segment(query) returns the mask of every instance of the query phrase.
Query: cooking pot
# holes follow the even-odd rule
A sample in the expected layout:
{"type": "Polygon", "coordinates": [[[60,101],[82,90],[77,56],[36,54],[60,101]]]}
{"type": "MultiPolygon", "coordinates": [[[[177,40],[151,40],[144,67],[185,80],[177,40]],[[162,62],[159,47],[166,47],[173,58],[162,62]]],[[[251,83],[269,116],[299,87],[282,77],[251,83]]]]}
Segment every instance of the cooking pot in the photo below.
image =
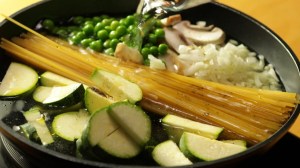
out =
{"type": "MultiPolygon", "coordinates": [[[[205,21],[209,24],[215,25],[223,29],[226,33],[228,38],[233,38],[244,44],[252,50],[265,56],[266,60],[274,66],[286,91],[300,93],[300,84],[299,61],[293,52],[283,40],[271,30],[261,23],[241,12],[224,5],[217,2],[213,2],[185,10],[180,12],[183,18],[187,19],[193,22],[201,20],[205,21]]],[[[42,1],[34,4],[12,15],[13,18],[26,25],[32,28],[43,18],[59,19],[64,20],[76,15],[93,15],[100,14],[125,15],[135,12],[139,1],[137,0],[85,0],[66,0],[62,1],[42,1]]],[[[0,101],[0,130],[2,134],[15,148],[23,153],[35,163],[39,167],[71,167],[75,168],[84,167],[89,167],[93,168],[100,167],[157,167],[159,166],[146,166],[140,163],[138,165],[112,164],[80,159],[69,155],[46,148],[36,143],[30,141],[13,130],[11,126],[20,124],[20,116],[14,116],[12,107],[15,102],[7,101],[0,101]],[[8,114],[13,116],[8,119],[3,120],[8,114]]],[[[258,156],[263,154],[272,148],[287,132],[298,116],[300,109],[298,105],[288,120],[276,133],[266,140],[249,148],[244,152],[218,160],[206,162],[199,162],[192,165],[182,167],[221,167],[236,166],[254,156],[258,156]]],[[[16,36],[25,31],[12,23],[7,21],[0,22],[0,37],[10,38],[16,36]]],[[[5,54],[3,50],[0,50],[0,78],[2,79],[11,60],[5,54]]]]}

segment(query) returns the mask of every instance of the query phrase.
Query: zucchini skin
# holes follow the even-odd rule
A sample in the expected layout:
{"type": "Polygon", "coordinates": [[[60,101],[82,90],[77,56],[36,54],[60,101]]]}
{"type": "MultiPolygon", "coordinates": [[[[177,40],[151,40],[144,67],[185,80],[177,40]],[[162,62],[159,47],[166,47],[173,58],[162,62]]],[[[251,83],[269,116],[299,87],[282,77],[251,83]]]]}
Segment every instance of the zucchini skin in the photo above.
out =
{"type": "Polygon", "coordinates": [[[37,103],[44,108],[50,110],[54,110],[67,108],[78,103],[83,103],[84,96],[85,90],[83,85],[81,84],[74,93],[64,98],[64,100],[49,103],[45,103],[37,102],[37,103]]]}
{"type": "Polygon", "coordinates": [[[33,95],[32,94],[37,87],[39,86],[38,82],[37,82],[34,87],[33,87],[29,90],[21,94],[12,96],[4,96],[0,95],[0,100],[8,101],[13,100],[21,100],[19,99],[24,100],[29,98],[33,95]]]}

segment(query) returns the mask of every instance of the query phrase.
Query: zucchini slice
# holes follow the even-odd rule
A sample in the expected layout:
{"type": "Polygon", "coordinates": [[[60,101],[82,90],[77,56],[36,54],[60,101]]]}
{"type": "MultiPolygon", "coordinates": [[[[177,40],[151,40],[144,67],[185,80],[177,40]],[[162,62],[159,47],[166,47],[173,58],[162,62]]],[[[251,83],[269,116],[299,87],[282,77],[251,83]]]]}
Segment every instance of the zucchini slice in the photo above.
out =
{"type": "Polygon", "coordinates": [[[99,110],[100,109],[110,105],[110,104],[114,103],[114,100],[110,97],[106,95],[99,93],[93,88],[92,87],[88,87],[85,92],[84,98],[84,102],[87,109],[91,114],[99,110]]]}
{"type": "Polygon", "coordinates": [[[25,137],[32,141],[41,143],[40,139],[34,126],[28,122],[19,126],[20,128],[20,133],[24,135],[25,135],[25,137]]]}
{"type": "Polygon", "coordinates": [[[150,140],[151,136],[151,121],[149,117],[140,107],[127,102],[119,102],[112,104],[109,108],[109,114],[121,127],[135,142],[141,146],[143,146],[150,140]]]}
{"type": "Polygon", "coordinates": [[[43,86],[38,86],[35,90],[33,94],[33,98],[35,101],[40,103],[49,108],[66,107],[77,104],[78,103],[83,100],[85,90],[84,89],[83,85],[79,83],[69,85],[65,86],[55,86],[51,87],[43,86]]]}
{"type": "Polygon", "coordinates": [[[236,139],[232,139],[234,140],[220,140],[225,143],[229,143],[242,146],[245,147],[247,147],[247,142],[244,140],[236,139]]]}
{"type": "Polygon", "coordinates": [[[37,72],[32,68],[26,65],[19,63],[15,62],[11,62],[3,79],[0,85],[0,96],[11,97],[22,95],[31,92],[35,88],[38,82],[39,77],[37,72]]]}
{"type": "Polygon", "coordinates": [[[80,138],[85,127],[88,121],[89,117],[89,113],[84,110],[78,110],[80,111],[69,112],[63,113],[55,116],[52,123],[52,128],[55,134],[64,139],[69,141],[73,141],[80,138]]]}
{"type": "Polygon", "coordinates": [[[223,130],[223,128],[194,121],[184,118],[174,115],[168,114],[162,119],[162,123],[164,128],[167,132],[169,136],[169,137],[177,143],[179,143],[179,141],[183,132],[189,132],[193,133],[212,139],[217,139],[219,135],[223,130]]]}
{"type": "MultiPolygon", "coordinates": [[[[86,153],[91,154],[91,151],[95,151],[94,148],[99,149],[96,151],[103,151],[102,153],[108,154],[111,158],[111,156],[118,158],[126,159],[134,157],[140,153],[144,146],[150,138],[151,132],[151,122],[149,117],[138,107],[127,102],[118,102],[107,107],[103,108],[96,112],[92,114],[89,121],[87,126],[83,133],[81,140],[81,145],[80,150],[82,154],[86,153]]],[[[93,153],[92,155],[100,159],[103,159],[103,155],[97,154],[101,152],[93,153]]]]}
{"type": "Polygon", "coordinates": [[[177,166],[191,165],[192,163],[180,150],[176,143],[174,141],[170,140],[165,140],[167,141],[162,142],[153,148],[152,155],[153,158],[159,165],[164,167],[177,166]]]}
{"type": "Polygon", "coordinates": [[[51,86],[49,87],[58,86],[65,86],[77,83],[77,82],[74,81],[67,78],[54,73],[49,71],[48,71],[44,72],[44,73],[40,75],[40,81],[42,86],[51,86]]]}
{"type": "Polygon", "coordinates": [[[34,127],[43,145],[47,145],[54,142],[54,140],[46,124],[42,114],[40,112],[39,108],[35,108],[35,107],[31,109],[23,113],[23,114],[25,118],[28,122],[30,124],[34,127]]]}
{"type": "Polygon", "coordinates": [[[112,96],[115,101],[122,101],[127,100],[133,104],[142,99],[142,91],[140,87],[136,84],[132,82],[131,82],[124,78],[120,76],[100,69],[96,69],[93,73],[91,77],[91,79],[95,84],[95,86],[102,91],[111,96],[112,96]]]}
{"type": "Polygon", "coordinates": [[[208,161],[216,160],[230,156],[244,151],[247,149],[245,146],[237,145],[230,143],[226,143],[218,140],[212,139],[207,138],[199,135],[187,132],[184,132],[181,137],[179,146],[181,150],[187,157],[192,158],[197,158],[201,160],[208,161]]]}

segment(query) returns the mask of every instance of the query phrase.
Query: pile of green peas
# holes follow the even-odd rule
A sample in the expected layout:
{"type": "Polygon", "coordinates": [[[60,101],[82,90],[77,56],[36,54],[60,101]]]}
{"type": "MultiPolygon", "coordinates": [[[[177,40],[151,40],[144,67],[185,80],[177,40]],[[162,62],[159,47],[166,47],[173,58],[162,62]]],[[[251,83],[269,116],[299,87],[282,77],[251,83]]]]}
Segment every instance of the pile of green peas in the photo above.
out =
{"type": "MultiPolygon", "coordinates": [[[[72,17],[68,22],[63,24],[59,24],[55,23],[52,19],[44,19],[41,23],[42,28],[47,31],[51,33],[67,40],[72,44],[91,49],[97,52],[101,52],[109,55],[113,55],[115,50],[118,43],[123,42],[130,33],[137,27],[138,23],[135,15],[127,15],[126,17],[120,18],[111,17],[107,15],[101,15],[99,16],[88,17],[78,16],[72,17]]],[[[165,42],[165,34],[160,20],[156,19],[155,23],[147,34],[143,38],[143,43],[140,52],[143,56],[145,61],[147,59],[149,54],[156,56],[162,55],[166,53],[168,49],[168,46],[165,42]]]]}

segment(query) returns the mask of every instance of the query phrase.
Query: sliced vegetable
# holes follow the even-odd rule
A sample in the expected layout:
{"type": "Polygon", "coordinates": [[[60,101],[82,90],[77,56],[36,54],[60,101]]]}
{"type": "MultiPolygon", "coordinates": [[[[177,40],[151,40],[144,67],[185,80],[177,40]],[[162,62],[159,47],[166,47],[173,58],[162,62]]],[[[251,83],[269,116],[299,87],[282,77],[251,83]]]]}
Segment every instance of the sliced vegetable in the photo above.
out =
{"type": "Polygon", "coordinates": [[[31,92],[36,86],[39,78],[38,73],[32,68],[26,65],[20,63],[14,62],[12,62],[9,66],[3,79],[0,85],[0,96],[16,96],[31,92]]]}
{"type": "Polygon", "coordinates": [[[79,103],[66,107],[51,109],[49,109],[45,108],[41,110],[43,111],[41,112],[46,113],[50,115],[54,115],[52,116],[67,112],[75,111],[79,111],[79,110],[84,108],[84,106],[83,102],[79,102],[79,103]]]}
{"type": "Polygon", "coordinates": [[[56,86],[52,87],[42,86],[37,87],[34,92],[33,95],[34,100],[42,104],[47,107],[52,108],[62,107],[66,107],[77,104],[78,103],[83,99],[84,95],[84,90],[85,92],[83,85],[79,83],[69,85],[65,86],[56,86]]]}
{"type": "Polygon", "coordinates": [[[245,147],[240,145],[237,145],[216,140],[207,138],[199,135],[187,132],[184,132],[180,140],[180,148],[183,153],[190,158],[197,158],[202,160],[207,161],[215,160],[230,156],[244,151],[248,148],[245,147]]]}
{"type": "Polygon", "coordinates": [[[161,166],[167,167],[174,166],[178,166],[191,165],[192,163],[180,150],[176,143],[175,142],[171,140],[168,140],[161,143],[154,147],[152,154],[153,159],[161,166]]]}
{"type": "Polygon", "coordinates": [[[85,127],[87,123],[89,118],[89,114],[88,112],[84,110],[79,110],[81,111],[68,112],[60,114],[54,117],[54,119],[52,123],[52,128],[55,134],[66,140],[71,141],[73,141],[80,138],[85,127]]]}
{"type": "Polygon", "coordinates": [[[110,97],[104,94],[97,92],[98,91],[91,87],[88,87],[85,92],[84,99],[85,105],[87,109],[91,114],[99,110],[100,109],[105,107],[108,106],[114,102],[114,100],[110,97]]]}
{"type": "Polygon", "coordinates": [[[54,142],[54,140],[46,124],[42,114],[40,113],[40,109],[35,107],[23,113],[24,116],[28,122],[30,124],[34,127],[43,145],[47,145],[54,142]]]}
{"type": "Polygon", "coordinates": [[[183,132],[189,132],[193,133],[212,139],[217,139],[219,135],[223,130],[223,128],[198,122],[184,118],[174,115],[168,114],[162,119],[162,123],[164,128],[168,133],[169,137],[177,143],[178,143],[180,139],[183,132]]]}
{"type": "Polygon", "coordinates": [[[46,86],[51,86],[49,87],[58,86],[65,86],[77,83],[77,82],[74,81],[62,76],[49,71],[48,71],[44,72],[44,73],[40,75],[40,79],[41,85],[46,86]]]}
{"type": "Polygon", "coordinates": [[[247,147],[247,142],[244,140],[221,140],[222,142],[229,143],[242,146],[247,147]]]}
{"type": "Polygon", "coordinates": [[[105,108],[103,108],[96,112],[92,114],[87,126],[83,133],[81,140],[82,141],[80,149],[81,153],[87,153],[92,155],[101,159],[102,155],[93,152],[95,148],[103,152],[115,157],[120,158],[131,158],[139,154],[143,148],[143,145],[149,140],[151,133],[151,129],[150,120],[148,116],[139,108],[127,102],[120,102],[122,103],[117,103],[105,108]],[[142,121],[148,123],[146,124],[140,122],[142,121]],[[129,127],[128,123],[132,124],[129,127]]]}
{"type": "Polygon", "coordinates": [[[150,140],[151,136],[151,121],[148,115],[138,106],[131,104],[127,102],[117,102],[119,103],[112,104],[109,109],[109,114],[119,125],[135,142],[141,146],[143,146],[150,140]]]}
{"type": "Polygon", "coordinates": [[[34,141],[35,142],[41,142],[39,137],[35,128],[31,123],[30,125],[27,121],[27,123],[20,125],[20,133],[22,133],[27,138],[30,140],[34,141]]]}
{"type": "Polygon", "coordinates": [[[142,91],[138,85],[129,81],[126,79],[120,76],[101,69],[98,69],[93,72],[91,79],[99,89],[104,92],[113,97],[115,101],[120,101],[127,100],[132,103],[134,103],[141,100],[142,98],[142,91]]]}

